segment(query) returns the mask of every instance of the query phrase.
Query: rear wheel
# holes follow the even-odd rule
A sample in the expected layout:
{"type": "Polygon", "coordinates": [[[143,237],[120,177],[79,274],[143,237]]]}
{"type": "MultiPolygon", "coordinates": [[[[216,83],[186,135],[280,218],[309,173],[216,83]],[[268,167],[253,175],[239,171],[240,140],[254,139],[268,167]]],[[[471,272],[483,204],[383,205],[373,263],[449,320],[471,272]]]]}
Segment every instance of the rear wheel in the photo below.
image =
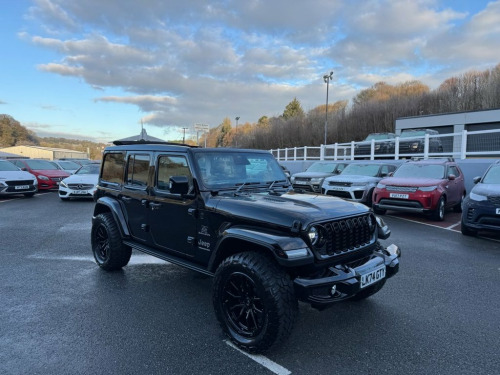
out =
{"type": "Polygon", "coordinates": [[[436,208],[431,214],[432,219],[436,221],[442,221],[444,220],[445,210],[445,199],[442,195],[439,200],[436,208]]]}
{"type": "Polygon", "coordinates": [[[131,255],[131,248],[123,244],[119,230],[115,221],[111,213],[98,214],[94,221],[91,232],[91,242],[93,254],[96,262],[101,268],[110,271],[120,269],[129,263],[131,255]]]}
{"type": "Polygon", "coordinates": [[[214,279],[213,292],[213,303],[217,318],[224,332],[235,345],[249,352],[256,353],[262,353],[279,344],[290,334],[298,311],[298,305],[294,293],[293,285],[288,275],[281,268],[265,255],[251,252],[244,252],[227,257],[217,269],[214,279]]]}

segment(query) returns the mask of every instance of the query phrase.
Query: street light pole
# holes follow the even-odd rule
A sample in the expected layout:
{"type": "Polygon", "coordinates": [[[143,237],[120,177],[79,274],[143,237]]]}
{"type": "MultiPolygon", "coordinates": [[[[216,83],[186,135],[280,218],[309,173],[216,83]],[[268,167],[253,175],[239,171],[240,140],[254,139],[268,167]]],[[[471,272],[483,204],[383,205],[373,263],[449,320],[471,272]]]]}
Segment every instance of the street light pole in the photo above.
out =
{"type": "Polygon", "coordinates": [[[327,85],[326,104],[325,117],[324,136],[324,143],[326,146],[327,142],[327,134],[328,114],[328,100],[329,86],[329,82],[332,80],[333,72],[332,70],[329,75],[327,74],[323,76],[324,81],[327,85]]]}
{"type": "Polygon", "coordinates": [[[235,116],[236,123],[235,140],[235,146],[238,147],[238,121],[240,118],[238,115],[236,118],[235,116]]]}
{"type": "Polygon", "coordinates": [[[185,134],[187,129],[189,128],[186,127],[181,128],[183,129],[183,142],[181,143],[185,144],[185,134]]]}

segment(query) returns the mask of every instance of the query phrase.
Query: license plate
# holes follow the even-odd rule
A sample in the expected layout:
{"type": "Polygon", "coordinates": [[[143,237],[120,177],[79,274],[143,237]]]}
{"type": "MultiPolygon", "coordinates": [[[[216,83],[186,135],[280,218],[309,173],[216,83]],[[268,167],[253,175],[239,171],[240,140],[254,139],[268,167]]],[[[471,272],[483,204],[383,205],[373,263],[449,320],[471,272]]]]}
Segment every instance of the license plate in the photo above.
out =
{"type": "Polygon", "coordinates": [[[409,198],[409,194],[392,193],[390,193],[390,198],[409,199],[407,198],[409,198]]]}
{"type": "Polygon", "coordinates": [[[22,190],[29,189],[29,185],[17,185],[19,186],[15,186],[15,190],[22,190]]]}
{"type": "Polygon", "coordinates": [[[496,208],[496,214],[500,215],[500,208],[496,208]]]}
{"type": "Polygon", "coordinates": [[[296,183],[295,184],[303,185],[307,184],[307,181],[302,181],[298,180],[294,182],[296,183]]]}
{"type": "Polygon", "coordinates": [[[384,265],[368,273],[361,275],[361,288],[364,288],[384,278],[385,278],[386,270],[385,265],[384,265]]]}
{"type": "Polygon", "coordinates": [[[340,187],[330,186],[331,191],[332,190],[340,191],[344,191],[347,190],[343,187],[340,187]]]}
{"type": "Polygon", "coordinates": [[[84,190],[77,190],[73,191],[73,194],[79,195],[83,195],[88,193],[88,191],[84,190]]]}

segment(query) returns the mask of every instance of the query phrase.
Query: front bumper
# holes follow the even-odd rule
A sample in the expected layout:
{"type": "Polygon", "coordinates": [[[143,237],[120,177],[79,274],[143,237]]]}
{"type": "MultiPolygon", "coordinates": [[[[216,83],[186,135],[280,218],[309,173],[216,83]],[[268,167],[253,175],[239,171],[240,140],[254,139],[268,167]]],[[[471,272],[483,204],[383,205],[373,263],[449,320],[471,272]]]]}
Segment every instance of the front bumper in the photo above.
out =
{"type": "Polygon", "coordinates": [[[93,199],[96,191],[96,186],[95,186],[90,189],[86,189],[78,190],[69,188],[66,188],[61,185],[59,187],[58,193],[60,198],[88,198],[93,199]]]}
{"type": "Polygon", "coordinates": [[[373,253],[369,260],[362,264],[352,268],[344,265],[340,265],[334,266],[329,269],[331,275],[326,277],[311,279],[298,277],[294,281],[295,292],[298,299],[304,302],[310,303],[313,307],[324,308],[341,301],[352,297],[362,290],[361,285],[361,277],[366,274],[381,267],[385,266],[385,277],[376,282],[380,282],[395,275],[399,269],[399,258],[401,255],[400,249],[395,245],[391,245],[386,248],[381,248],[373,253]]]}

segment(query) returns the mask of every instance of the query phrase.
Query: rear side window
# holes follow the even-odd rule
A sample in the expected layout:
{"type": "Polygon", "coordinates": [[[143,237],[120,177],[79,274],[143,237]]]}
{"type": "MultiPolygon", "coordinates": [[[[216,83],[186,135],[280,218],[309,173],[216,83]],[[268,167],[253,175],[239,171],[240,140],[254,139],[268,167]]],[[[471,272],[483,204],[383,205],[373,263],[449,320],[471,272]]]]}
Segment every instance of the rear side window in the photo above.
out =
{"type": "Polygon", "coordinates": [[[109,153],[104,155],[103,163],[101,179],[103,181],[111,183],[121,184],[123,180],[123,176],[125,155],[124,153],[109,153]]]}
{"type": "Polygon", "coordinates": [[[457,167],[453,166],[450,166],[448,170],[448,175],[454,174],[453,175],[456,177],[460,176],[460,173],[457,167]]]}
{"type": "Polygon", "coordinates": [[[145,154],[134,154],[129,156],[128,161],[127,173],[126,184],[130,186],[143,187],[147,186],[149,171],[150,160],[149,155],[145,154]]]}
{"type": "Polygon", "coordinates": [[[158,160],[158,167],[157,184],[156,182],[157,189],[167,192],[169,191],[169,181],[170,177],[175,176],[187,176],[192,189],[192,177],[190,169],[187,160],[184,156],[172,155],[168,156],[160,156],[158,160]]]}

